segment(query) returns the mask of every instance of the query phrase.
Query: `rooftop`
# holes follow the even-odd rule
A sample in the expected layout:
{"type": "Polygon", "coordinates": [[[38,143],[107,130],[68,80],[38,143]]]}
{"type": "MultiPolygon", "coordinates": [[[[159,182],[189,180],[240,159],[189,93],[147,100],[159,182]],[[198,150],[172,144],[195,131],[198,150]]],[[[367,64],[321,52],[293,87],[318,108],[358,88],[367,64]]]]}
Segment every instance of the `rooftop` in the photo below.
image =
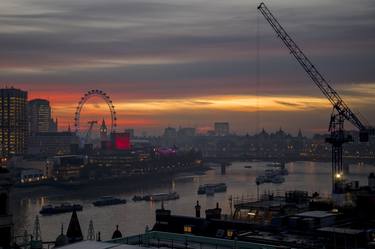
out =
{"type": "Polygon", "coordinates": [[[313,218],[324,218],[334,216],[336,216],[336,214],[331,212],[325,211],[308,211],[306,212],[299,213],[294,215],[300,217],[313,218]]]}
{"type": "Polygon", "coordinates": [[[140,247],[135,245],[121,244],[115,244],[106,242],[96,241],[86,240],[88,241],[83,241],[71,244],[62,247],[60,248],[69,249],[87,249],[85,248],[94,249],[107,249],[111,248],[122,249],[134,249],[138,248],[139,249],[140,247]]]}
{"type": "Polygon", "coordinates": [[[350,235],[357,235],[365,232],[363,231],[365,230],[359,229],[344,228],[336,227],[325,227],[318,229],[318,231],[325,232],[337,233],[341,234],[350,235]]]}
{"type": "Polygon", "coordinates": [[[241,202],[241,199],[236,202],[238,203],[235,203],[235,207],[238,208],[266,208],[277,207],[282,206],[286,204],[285,199],[284,197],[274,197],[273,199],[269,200],[270,199],[265,200],[255,201],[247,201],[241,202]]]}
{"type": "Polygon", "coordinates": [[[218,249],[216,248],[225,249],[232,249],[236,247],[243,249],[284,249],[284,246],[268,245],[260,243],[249,242],[205,237],[188,234],[180,234],[152,231],[144,234],[125,237],[104,242],[98,241],[83,241],[60,247],[66,249],[84,249],[88,248],[93,249],[107,249],[111,248],[122,249],[157,248],[197,248],[218,249]]]}
{"type": "Polygon", "coordinates": [[[287,247],[275,245],[269,245],[262,243],[251,242],[225,239],[201,236],[194,235],[190,234],[181,234],[165,232],[155,231],[151,231],[144,234],[126,237],[118,239],[111,240],[107,242],[114,243],[135,245],[147,247],[182,248],[195,248],[218,249],[216,248],[225,249],[231,249],[235,248],[248,249],[283,249],[287,247]]]}

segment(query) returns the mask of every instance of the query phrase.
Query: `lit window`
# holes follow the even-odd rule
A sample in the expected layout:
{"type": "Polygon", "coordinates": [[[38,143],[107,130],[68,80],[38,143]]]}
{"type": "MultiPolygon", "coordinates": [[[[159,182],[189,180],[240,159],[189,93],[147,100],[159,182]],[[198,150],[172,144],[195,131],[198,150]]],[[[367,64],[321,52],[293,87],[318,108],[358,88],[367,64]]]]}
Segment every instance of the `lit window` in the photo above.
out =
{"type": "Polygon", "coordinates": [[[184,228],[184,233],[192,233],[192,226],[188,225],[185,225],[184,228]]]}

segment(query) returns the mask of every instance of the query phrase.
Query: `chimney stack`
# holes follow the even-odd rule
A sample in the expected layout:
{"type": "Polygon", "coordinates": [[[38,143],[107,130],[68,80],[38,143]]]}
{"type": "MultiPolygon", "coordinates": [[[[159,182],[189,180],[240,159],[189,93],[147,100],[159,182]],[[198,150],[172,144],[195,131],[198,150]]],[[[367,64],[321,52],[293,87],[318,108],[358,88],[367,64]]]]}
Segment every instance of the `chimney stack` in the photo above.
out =
{"type": "Polygon", "coordinates": [[[199,218],[200,218],[201,214],[200,213],[201,207],[199,203],[199,201],[197,201],[196,204],[195,209],[196,213],[196,217],[199,218]]]}

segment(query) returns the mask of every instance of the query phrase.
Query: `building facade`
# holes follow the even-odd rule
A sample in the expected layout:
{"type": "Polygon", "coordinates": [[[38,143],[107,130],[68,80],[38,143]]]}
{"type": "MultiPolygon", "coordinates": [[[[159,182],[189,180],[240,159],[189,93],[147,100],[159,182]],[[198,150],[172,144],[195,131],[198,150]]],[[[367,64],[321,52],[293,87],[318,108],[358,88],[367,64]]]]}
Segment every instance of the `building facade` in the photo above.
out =
{"type": "Polygon", "coordinates": [[[183,128],[179,128],[178,132],[177,133],[178,137],[194,137],[196,134],[196,129],[191,127],[185,127],[183,128]]]}
{"type": "Polygon", "coordinates": [[[6,88],[0,90],[0,149],[2,158],[7,158],[11,157],[15,155],[23,155],[26,150],[26,139],[28,131],[27,116],[27,92],[19,89],[11,88],[6,88]]]}
{"type": "Polygon", "coordinates": [[[73,144],[79,144],[79,139],[74,132],[39,132],[28,138],[28,148],[27,153],[30,155],[38,155],[47,156],[62,155],[71,154],[71,148],[73,144]]]}
{"type": "Polygon", "coordinates": [[[177,130],[175,128],[171,127],[168,127],[164,129],[163,138],[163,145],[166,146],[172,146],[176,144],[177,140],[177,130]]]}
{"type": "Polygon", "coordinates": [[[214,127],[216,137],[217,136],[225,136],[229,135],[229,123],[227,122],[215,122],[214,127]]]}
{"type": "Polygon", "coordinates": [[[55,156],[51,158],[47,159],[47,163],[48,167],[53,169],[53,177],[57,180],[66,181],[78,179],[80,178],[82,170],[87,163],[85,156],[77,155],[66,155],[62,156],[55,156]]]}
{"type": "Polygon", "coordinates": [[[28,111],[29,131],[30,135],[34,135],[35,133],[42,132],[56,132],[57,130],[57,121],[55,122],[52,118],[51,113],[51,109],[49,101],[44,99],[34,99],[28,102],[28,111]]]}

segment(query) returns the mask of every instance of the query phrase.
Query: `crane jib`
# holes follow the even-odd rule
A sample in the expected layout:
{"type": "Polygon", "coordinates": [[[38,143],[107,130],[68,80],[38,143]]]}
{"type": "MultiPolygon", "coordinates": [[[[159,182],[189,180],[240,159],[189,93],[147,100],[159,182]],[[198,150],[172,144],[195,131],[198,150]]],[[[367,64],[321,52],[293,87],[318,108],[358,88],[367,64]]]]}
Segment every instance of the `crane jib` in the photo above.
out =
{"type": "Polygon", "coordinates": [[[368,141],[368,134],[372,135],[375,133],[373,128],[363,124],[363,122],[352,112],[348,106],[339,95],[329,84],[294,41],[284,29],[263,2],[258,6],[258,9],[262,14],[273,29],[289,50],[312,80],[319,88],[326,97],[331,103],[334,109],[347,120],[360,130],[360,141],[368,141]]]}

